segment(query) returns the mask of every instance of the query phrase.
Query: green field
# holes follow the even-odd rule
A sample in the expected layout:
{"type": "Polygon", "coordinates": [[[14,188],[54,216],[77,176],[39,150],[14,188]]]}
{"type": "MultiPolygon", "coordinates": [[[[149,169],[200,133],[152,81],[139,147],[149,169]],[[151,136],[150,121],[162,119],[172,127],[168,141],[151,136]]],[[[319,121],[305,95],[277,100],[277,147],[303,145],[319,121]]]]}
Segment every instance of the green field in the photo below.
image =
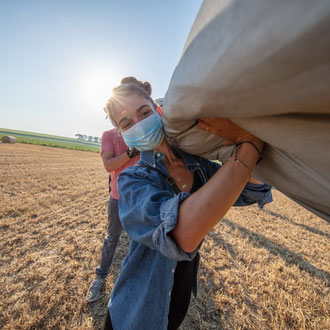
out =
{"type": "Polygon", "coordinates": [[[14,136],[17,140],[18,143],[24,143],[45,146],[61,148],[75,150],[87,151],[98,152],[100,151],[100,144],[98,143],[88,141],[80,140],[73,138],[44,134],[32,132],[23,131],[8,129],[0,128],[0,139],[5,135],[14,136]]]}

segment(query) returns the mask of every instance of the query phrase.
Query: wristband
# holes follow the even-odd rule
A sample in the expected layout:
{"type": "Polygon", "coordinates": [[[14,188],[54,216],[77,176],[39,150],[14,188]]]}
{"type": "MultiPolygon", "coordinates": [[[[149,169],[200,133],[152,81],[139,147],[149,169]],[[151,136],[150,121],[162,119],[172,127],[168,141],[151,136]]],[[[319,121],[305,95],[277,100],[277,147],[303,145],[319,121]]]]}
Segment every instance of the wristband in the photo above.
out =
{"type": "Polygon", "coordinates": [[[262,154],[260,150],[258,149],[254,143],[248,140],[243,140],[245,141],[238,142],[233,149],[231,154],[230,157],[234,154],[235,154],[235,158],[237,158],[238,149],[242,144],[247,143],[253,146],[257,152],[258,154],[258,159],[256,163],[257,165],[262,159],[262,154]]]}
{"type": "Polygon", "coordinates": [[[131,159],[140,154],[139,150],[138,150],[135,148],[129,149],[129,147],[126,151],[129,158],[131,159]]]}

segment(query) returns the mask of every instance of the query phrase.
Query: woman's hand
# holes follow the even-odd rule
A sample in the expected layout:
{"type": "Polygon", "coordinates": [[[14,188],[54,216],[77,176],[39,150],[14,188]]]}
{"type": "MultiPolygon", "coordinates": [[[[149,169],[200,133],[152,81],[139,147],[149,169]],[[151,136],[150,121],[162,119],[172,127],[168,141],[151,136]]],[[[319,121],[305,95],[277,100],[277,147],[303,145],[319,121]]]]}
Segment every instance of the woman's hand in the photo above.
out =
{"type": "Polygon", "coordinates": [[[215,118],[201,118],[198,123],[199,127],[211,133],[224,138],[224,145],[234,145],[245,140],[253,142],[260,151],[262,151],[264,142],[252,134],[246,131],[236,124],[229,119],[225,118],[215,118]]]}

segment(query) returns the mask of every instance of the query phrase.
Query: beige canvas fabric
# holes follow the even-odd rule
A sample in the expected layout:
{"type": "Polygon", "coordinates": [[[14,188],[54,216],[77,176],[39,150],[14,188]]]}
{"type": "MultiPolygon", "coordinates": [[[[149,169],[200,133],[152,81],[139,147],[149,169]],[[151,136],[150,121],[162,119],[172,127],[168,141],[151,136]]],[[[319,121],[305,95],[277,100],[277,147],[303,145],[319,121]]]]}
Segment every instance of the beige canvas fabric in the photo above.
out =
{"type": "Polygon", "coordinates": [[[193,25],[164,99],[163,118],[167,135],[185,151],[212,159],[226,160],[230,148],[222,148],[222,139],[198,128],[196,121],[202,117],[223,117],[230,118],[244,128],[267,142],[263,161],[256,167],[255,174],[257,178],[272,185],[313,212],[330,221],[330,0],[313,1],[303,0],[229,0],[223,1],[205,0],[193,25]]]}

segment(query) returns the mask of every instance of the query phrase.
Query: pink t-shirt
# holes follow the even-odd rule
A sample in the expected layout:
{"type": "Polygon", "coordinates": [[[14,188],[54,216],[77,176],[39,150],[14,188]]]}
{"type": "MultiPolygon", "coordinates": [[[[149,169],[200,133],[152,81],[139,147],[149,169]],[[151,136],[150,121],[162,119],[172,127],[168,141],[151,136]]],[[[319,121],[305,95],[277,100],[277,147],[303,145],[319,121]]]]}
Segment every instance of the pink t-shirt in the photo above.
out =
{"type": "MultiPolygon", "coordinates": [[[[126,153],[127,147],[124,141],[119,133],[114,129],[103,132],[101,140],[101,156],[105,152],[109,152],[113,154],[113,157],[116,157],[124,153],[126,153]]],[[[110,196],[115,199],[119,199],[117,184],[117,178],[121,171],[130,166],[133,166],[138,160],[140,156],[136,156],[128,161],[118,169],[110,172],[111,176],[111,181],[110,185],[111,187],[111,191],[110,196]]]]}

